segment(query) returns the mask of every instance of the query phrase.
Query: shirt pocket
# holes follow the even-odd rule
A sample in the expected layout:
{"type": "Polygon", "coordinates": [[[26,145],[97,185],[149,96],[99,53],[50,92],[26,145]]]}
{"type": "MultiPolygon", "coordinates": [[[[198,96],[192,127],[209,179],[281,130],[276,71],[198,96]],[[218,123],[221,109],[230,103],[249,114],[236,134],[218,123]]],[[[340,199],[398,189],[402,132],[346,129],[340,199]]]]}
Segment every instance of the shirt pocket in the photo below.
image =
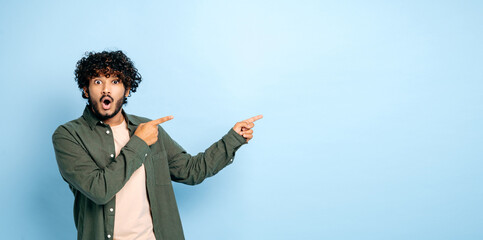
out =
{"type": "Polygon", "coordinates": [[[153,155],[152,159],[154,176],[156,185],[167,185],[171,184],[171,180],[170,176],[169,167],[167,159],[167,155],[165,151],[162,151],[158,153],[154,155],[153,155]]]}

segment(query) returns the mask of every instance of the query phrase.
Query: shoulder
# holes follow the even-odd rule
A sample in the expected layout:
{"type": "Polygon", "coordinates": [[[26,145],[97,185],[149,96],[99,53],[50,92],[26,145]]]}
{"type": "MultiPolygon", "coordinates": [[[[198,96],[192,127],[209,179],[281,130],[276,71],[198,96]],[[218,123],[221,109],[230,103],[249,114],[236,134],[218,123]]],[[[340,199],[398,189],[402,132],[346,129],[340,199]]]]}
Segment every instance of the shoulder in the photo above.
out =
{"type": "Polygon", "coordinates": [[[151,121],[151,119],[144,117],[139,116],[131,114],[126,114],[130,122],[131,121],[133,123],[137,125],[143,123],[151,121]]]}
{"type": "Polygon", "coordinates": [[[79,118],[72,120],[57,127],[53,134],[53,139],[57,136],[62,136],[71,135],[78,131],[82,131],[89,128],[87,121],[81,116],[79,118]]]}

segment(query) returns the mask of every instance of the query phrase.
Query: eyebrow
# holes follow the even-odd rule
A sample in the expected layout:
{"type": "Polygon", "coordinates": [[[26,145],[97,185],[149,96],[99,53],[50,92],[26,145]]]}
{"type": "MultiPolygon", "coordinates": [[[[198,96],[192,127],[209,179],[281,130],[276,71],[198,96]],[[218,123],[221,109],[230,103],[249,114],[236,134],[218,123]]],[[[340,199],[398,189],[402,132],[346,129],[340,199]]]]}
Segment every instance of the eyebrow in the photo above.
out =
{"type": "MultiPolygon", "coordinates": [[[[101,80],[99,76],[95,77],[93,77],[92,80],[101,80]]],[[[118,77],[112,77],[112,80],[120,80],[120,78],[118,77]]]]}

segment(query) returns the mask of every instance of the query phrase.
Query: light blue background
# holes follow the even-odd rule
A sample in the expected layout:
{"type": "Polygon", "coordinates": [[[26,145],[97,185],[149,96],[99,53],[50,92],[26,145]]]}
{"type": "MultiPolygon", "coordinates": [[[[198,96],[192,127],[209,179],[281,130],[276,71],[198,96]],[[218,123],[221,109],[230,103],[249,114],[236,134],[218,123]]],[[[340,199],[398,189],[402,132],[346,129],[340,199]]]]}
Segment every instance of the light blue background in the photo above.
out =
{"type": "Polygon", "coordinates": [[[193,154],[202,151],[228,131],[235,122],[263,113],[265,118],[257,122],[254,140],[237,152],[235,163],[196,187],[174,184],[186,239],[483,239],[483,153],[482,101],[483,97],[483,2],[479,1],[138,1],[10,1],[0,2],[0,61],[2,110],[0,228],[1,239],[74,239],[76,235],[72,213],[73,196],[58,171],[51,143],[51,135],[57,126],[81,115],[85,104],[73,79],[75,64],[86,51],[123,50],[135,63],[144,80],[125,108],[130,113],[153,118],[174,114],[175,119],[163,125],[172,137],[193,154]]]}

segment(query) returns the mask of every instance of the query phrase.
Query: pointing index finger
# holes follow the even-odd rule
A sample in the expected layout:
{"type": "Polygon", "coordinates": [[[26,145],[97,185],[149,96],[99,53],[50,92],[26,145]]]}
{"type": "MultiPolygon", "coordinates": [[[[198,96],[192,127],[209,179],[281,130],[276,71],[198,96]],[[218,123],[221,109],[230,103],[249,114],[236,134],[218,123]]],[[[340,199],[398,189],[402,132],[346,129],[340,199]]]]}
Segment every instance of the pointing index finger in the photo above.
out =
{"type": "Polygon", "coordinates": [[[263,118],[263,115],[259,115],[252,117],[248,119],[244,120],[244,122],[248,122],[252,123],[258,120],[263,118]]]}
{"type": "Polygon", "coordinates": [[[148,123],[152,123],[154,125],[158,125],[165,122],[170,120],[174,118],[173,116],[165,116],[167,117],[163,117],[155,120],[153,120],[148,123]]]}

